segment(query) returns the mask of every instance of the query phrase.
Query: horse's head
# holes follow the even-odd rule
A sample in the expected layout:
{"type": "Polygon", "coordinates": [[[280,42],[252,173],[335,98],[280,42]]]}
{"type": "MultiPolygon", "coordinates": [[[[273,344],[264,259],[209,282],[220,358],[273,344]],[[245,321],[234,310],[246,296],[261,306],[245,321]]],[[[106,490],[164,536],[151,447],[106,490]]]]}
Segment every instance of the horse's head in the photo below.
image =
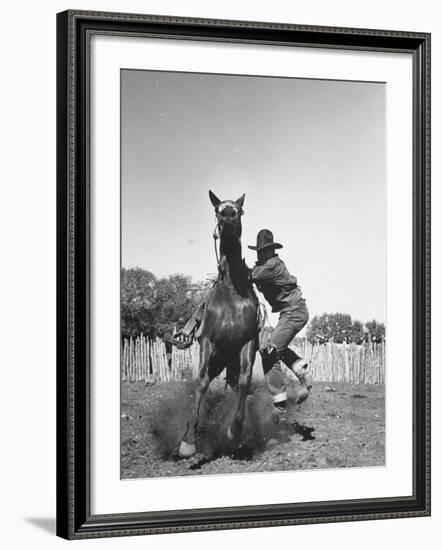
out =
{"type": "Polygon", "coordinates": [[[221,201],[212,191],[209,191],[209,195],[212,205],[214,206],[219,232],[221,238],[240,238],[242,230],[241,221],[241,217],[243,214],[243,206],[245,197],[245,193],[238,199],[236,201],[228,200],[221,201]]]}

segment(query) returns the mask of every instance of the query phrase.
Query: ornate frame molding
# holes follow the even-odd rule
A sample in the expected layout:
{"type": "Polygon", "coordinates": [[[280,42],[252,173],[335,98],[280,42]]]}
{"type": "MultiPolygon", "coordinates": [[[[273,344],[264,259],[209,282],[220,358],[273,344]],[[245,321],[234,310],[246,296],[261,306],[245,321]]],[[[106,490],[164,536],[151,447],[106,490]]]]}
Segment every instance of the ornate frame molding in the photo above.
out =
{"type": "Polygon", "coordinates": [[[70,539],[287,525],[425,516],[430,514],[430,317],[431,313],[430,270],[430,34],[422,33],[237,21],[68,10],[57,15],[57,535],[70,539]],[[413,187],[413,228],[414,422],[414,496],[410,497],[243,507],[92,516],[90,512],[89,451],[89,306],[89,220],[91,214],[89,204],[89,42],[92,34],[152,36],[177,39],[234,41],[289,46],[300,46],[412,53],[413,57],[414,178],[413,187]]]}

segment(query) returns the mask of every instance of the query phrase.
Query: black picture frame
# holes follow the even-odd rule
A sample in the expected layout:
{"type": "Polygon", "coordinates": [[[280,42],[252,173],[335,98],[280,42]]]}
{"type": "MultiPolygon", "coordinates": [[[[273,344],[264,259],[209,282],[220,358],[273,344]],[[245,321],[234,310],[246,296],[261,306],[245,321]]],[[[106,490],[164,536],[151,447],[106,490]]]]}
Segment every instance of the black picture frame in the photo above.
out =
{"type": "Polygon", "coordinates": [[[223,529],[424,516],[430,515],[430,35],[426,33],[323,27],[240,21],[231,21],[68,10],[57,15],[57,535],[69,539],[223,529]],[[152,36],[183,40],[233,41],[247,43],[411,53],[413,60],[413,355],[413,496],[370,499],[148,512],[92,515],[90,509],[90,354],[89,223],[91,215],[89,203],[89,126],[88,66],[90,37],[96,33],[113,35],[152,36]]]}

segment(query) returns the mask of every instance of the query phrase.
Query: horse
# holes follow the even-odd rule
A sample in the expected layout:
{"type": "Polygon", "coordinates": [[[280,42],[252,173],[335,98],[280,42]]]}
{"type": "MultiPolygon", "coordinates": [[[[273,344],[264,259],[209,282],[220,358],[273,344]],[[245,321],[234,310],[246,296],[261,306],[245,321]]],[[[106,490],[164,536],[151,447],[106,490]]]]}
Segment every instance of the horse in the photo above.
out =
{"type": "Polygon", "coordinates": [[[225,369],[227,370],[227,381],[237,394],[237,402],[233,420],[227,430],[227,439],[238,441],[241,435],[245,414],[245,405],[251,382],[253,365],[259,344],[259,311],[258,302],[252,286],[249,271],[241,254],[242,217],[245,194],[235,201],[227,200],[221,201],[213,192],[209,191],[210,200],[214,208],[217,222],[216,230],[220,240],[220,253],[217,279],[206,301],[202,319],[197,338],[200,344],[199,373],[191,415],[179,447],[178,455],[183,458],[188,458],[196,452],[196,438],[198,426],[200,406],[211,381],[225,369]]]}

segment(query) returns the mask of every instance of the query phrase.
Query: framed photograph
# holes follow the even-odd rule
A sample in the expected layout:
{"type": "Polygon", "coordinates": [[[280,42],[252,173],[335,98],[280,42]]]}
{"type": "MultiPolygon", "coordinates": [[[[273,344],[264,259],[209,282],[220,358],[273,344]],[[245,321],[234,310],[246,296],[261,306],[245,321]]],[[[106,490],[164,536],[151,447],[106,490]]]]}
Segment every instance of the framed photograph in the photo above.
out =
{"type": "Polygon", "coordinates": [[[69,539],[422,516],[430,515],[430,35],[426,33],[308,26],[68,10],[57,15],[57,251],[57,535],[69,539]]]}

